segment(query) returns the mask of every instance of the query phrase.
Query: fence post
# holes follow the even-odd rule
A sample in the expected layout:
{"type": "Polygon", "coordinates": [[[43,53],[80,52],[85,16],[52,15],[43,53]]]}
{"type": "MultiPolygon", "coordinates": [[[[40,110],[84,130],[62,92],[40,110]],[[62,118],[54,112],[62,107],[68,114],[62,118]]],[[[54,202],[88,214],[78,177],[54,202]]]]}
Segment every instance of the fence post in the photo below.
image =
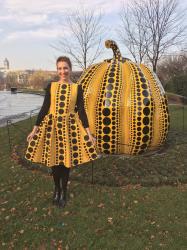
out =
{"type": "Polygon", "coordinates": [[[10,131],[9,126],[10,120],[7,120],[7,130],[8,134],[9,146],[10,153],[11,153],[12,147],[11,146],[11,142],[10,131]]]}

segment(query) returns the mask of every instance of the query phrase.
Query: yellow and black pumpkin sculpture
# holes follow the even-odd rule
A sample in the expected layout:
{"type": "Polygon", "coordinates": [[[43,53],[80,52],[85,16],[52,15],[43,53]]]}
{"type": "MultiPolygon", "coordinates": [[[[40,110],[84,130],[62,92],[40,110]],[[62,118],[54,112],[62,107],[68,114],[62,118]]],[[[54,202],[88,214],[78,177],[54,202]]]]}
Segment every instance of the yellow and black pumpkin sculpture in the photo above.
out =
{"type": "Polygon", "coordinates": [[[169,126],[169,119],[167,99],[162,85],[156,75],[144,65],[135,63],[128,59],[122,57],[117,45],[114,41],[108,40],[105,43],[106,47],[112,49],[114,54],[113,58],[97,64],[91,65],[82,75],[78,83],[82,85],[84,90],[85,104],[91,131],[97,138],[97,148],[101,153],[112,154],[140,154],[144,152],[148,149],[156,149],[163,144],[167,137],[169,126]]]}

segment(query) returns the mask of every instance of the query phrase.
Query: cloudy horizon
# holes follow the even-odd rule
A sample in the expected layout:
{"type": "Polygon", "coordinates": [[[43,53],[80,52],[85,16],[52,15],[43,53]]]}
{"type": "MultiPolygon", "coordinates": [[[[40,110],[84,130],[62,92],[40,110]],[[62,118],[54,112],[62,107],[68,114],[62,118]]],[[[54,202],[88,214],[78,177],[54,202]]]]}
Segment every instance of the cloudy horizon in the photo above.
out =
{"type": "MultiPolygon", "coordinates": [[[[67,1],[61,0],[39,0],[41,1],[34,0],[30,1],[18,0],[0,0],[1,5],[0,16],[0,35],[1,33],[0,47],[1,51],[0,56],[0,67],[3,67],[3,61],[6,57],[9,60],[11,69],[32,69],[55,70],[55,58],[62,54],[54,50],[51,46],[53,44],[60,39],[68,35],[68,30],[64,29],[65,14],[73,9],[77,8],[82,4],[87,8],[96,10],[97,11],[103,13],[102,23],[106,29],[110,30],[107,35],[106,39],[113,39],[119,41],[115,30],[119,26],[120,22],[119,14],[123,1],[119,0],[112,1],[102,0],[94,0],[90,2],[84,0],[80,1],[76,0],[67,1]]],[[[112,52],[104,49],[104,40],[103,44],[104,54],[98,59],[101,60],[112,56],[112,52]]],[[[126,56],[131,57],[127,49],[120,47],[121,50],[126,56]]]]}

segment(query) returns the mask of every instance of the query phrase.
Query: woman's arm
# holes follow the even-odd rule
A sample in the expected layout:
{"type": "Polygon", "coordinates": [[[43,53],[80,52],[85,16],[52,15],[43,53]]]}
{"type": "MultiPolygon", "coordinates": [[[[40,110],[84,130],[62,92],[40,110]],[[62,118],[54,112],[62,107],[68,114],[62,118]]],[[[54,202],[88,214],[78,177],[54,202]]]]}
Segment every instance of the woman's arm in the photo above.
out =
{"type": "Polygon", "coordinates": [[[49,83],[46,88],[46,90],[44,100],[41,108],[36,121],[35,125],[38,126],[39,126],[45,116],[48,112],[50,107],[50,93],[51,83],[49,83]]]}
{"type": "Polygon", "coordinates": [[[33,128],[32,132],[27,136],[27,141],[29,142],[38,131],[38,128],[41,122],[45,116],[48,112],[50,105],[50,92],[51,84],[52,83],[48,84],[46,90],[44,99],[43,104],[38,115],[35,125],[33,128]]]}
{"type": "Polygon", "coordinates": [[[83,126],[86,130],[89,137],[93,144],[95,144],[95,139],[92,135],[89,128],[89,124],[87,116],[85,109],[84,102],[82,86],[80,85],[78,85],[78,90],[76,106],[77,108],[78,114],[83,126]]]}

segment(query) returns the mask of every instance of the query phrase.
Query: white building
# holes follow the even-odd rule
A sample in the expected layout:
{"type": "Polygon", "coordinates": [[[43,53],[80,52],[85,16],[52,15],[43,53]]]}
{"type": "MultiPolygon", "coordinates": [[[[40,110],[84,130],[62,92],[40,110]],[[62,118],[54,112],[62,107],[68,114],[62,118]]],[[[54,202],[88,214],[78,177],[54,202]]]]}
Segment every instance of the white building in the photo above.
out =
{"type": "Polygon", "coordinates": [[[2,68],[0,64],[0,71],[1,75],[5,77],[7,73],[8,73],[10,69],[10,65],[8,60],[6,57],[3,62],[3,66],[2,68]]]}

